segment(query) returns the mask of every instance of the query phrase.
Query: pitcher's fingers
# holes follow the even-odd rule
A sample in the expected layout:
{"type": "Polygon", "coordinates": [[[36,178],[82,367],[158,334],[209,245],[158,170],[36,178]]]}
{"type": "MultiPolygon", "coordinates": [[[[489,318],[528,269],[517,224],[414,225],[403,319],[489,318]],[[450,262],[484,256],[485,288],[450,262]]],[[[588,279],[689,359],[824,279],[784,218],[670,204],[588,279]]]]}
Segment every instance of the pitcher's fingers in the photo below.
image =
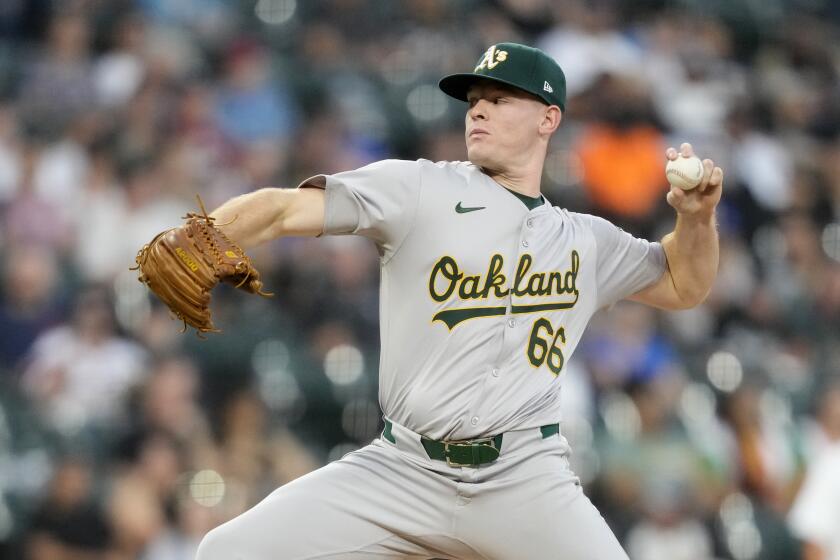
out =
{"type": "Polygon", "coordinates": [[[670,160],[675,160],[680,155],[674,147],[668,147],[665,153],[667,159],[670,160]]]}
{"type": "Polygon", "coordinates": [[[671,187],[670,191],[667,193],[666,198],[667,201],[672,207],[677,208],[683,203],[686,197],[686,193],[681,189],[677,187],[671,187]]]}
{"type": "Polygon", "coordinates": [[[690,157],[694,155],[694,151],[692,145],[689,143],[682,143],[680,146],[680,152],[683,157],[690,157]]]}
{"type": "Polygon", "coordinates": [[[705,159],[702,161],[704,170],[702,179],[698,187],[699,192],[705,192],[710,182],[711,177],[714,167],[715,169],[714,162],[710,159],[705,159]]]}
{"type": "Polygon", "coordinates": [[[721,185],[723,181],[723,170],[719,167],[714,167],[714,168],[710,177],[709,184],[712,187],[716,187],[721,185]]]}

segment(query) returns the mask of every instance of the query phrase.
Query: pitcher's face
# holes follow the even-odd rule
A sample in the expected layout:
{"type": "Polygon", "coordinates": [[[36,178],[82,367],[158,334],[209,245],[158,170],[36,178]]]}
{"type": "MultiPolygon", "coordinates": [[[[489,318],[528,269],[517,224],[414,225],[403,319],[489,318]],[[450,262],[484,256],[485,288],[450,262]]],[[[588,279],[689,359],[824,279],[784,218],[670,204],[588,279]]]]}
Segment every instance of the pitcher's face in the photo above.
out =
{"type": "Polygon", "coordinates": [[[513,162],[526,159],[530,151],[538,148],[539,128],[544,119],[547,106],[535,97],[520,90],[490,81],[482,81],[470,87],[467,94],[469,106],[465,119],[465,136],[468,158],[474,165],[493,170],[507,170],[513,162]]]}

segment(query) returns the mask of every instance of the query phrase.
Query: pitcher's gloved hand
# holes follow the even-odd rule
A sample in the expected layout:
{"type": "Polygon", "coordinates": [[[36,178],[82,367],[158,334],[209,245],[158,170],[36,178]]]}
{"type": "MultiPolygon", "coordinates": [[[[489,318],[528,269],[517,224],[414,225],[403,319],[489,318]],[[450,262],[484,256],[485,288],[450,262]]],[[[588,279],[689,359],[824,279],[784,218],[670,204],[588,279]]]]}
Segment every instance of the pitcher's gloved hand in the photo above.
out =
{"type": "Polygon", "coordinates": [[[246,291],[264,296],[273,295],[263,292],[259,273],[252,265],[249,258],[240,247],[226,236],[207,214],[199,198],[202,214],[189,213],[184,217],[186,221],[183,225],[161,232],[139,250],[136,259],[136,266],[131,270],[140,269],[139,280],[147,285],[169,308],[180,319],[200,332],[221,332],[213,326],[210,308],[211,291],[221,280],[246,291]]]}

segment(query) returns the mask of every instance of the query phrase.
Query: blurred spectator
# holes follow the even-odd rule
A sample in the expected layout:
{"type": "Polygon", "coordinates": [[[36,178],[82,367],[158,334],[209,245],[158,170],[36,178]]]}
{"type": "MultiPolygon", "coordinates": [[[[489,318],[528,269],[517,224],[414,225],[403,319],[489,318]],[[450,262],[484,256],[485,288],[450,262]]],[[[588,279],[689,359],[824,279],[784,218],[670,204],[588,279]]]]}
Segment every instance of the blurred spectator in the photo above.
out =
{"type": "Polygon", "coordinates": [[[757,203],[767,211],[780,212],[790,207],[794,182],[793,158],[780,139],[772,136],[772,123],[763,123],[751,122],[750,108],[740,108],[730,118],[730,133],[735,143],[732,149],[732,167],[729,173],[730,178],[746,186],[757,203]]]}
{"type": "Polygon", "coordinates": [[[304,475],[318,467],[318,463],[295,436],[284,429],[269,430],[266,407],[256,394],[249,392],[240,392],[229,397],[223,410],[222,429],[219,449],[222,473],[249,492],[247,500],[249,504],[256,503],[278,486],[304,475]]]}
{"type": "Polygon", "coordinates": [[[597,384],[603,387],[619,386],[629,382],[645,382],[658,377],[665,377],[679,372],[677,357],[670,342],[660,335],[655,328],[655,315],[648,307],[630,303],[621,303],[594,319],[590,327],[589,335],[580,350],[597,384]]]}
{"type": "Polygon", "coordinates": [[[619,224],[623,225],[622,220],[631,220],[638,227],[662,201],[667,186],[662,163],[666,146],[662,135],[654,125],[656,118],[652,113],[644,90],[638,82],[606,75],[595,87],[594,104],[599,108],[595,115],[595,122],[580,133],[576,149],[581,159],[584,185],[598,211],[619,219],[619,224]]]}
{"type": "Polygon", "coordinates": [[[0,204],[4,204],[14,196],[21,184],[23,169],[23,164],[20,149],[19,127],[15,110],[12,106],[0,104],[0,204]]]}
{"type": "Polygon", "coordinates": [[[197,211],[194,199],[188,201],[178,196],[178,190],[163,181],[160,159],[150,156],[127,162],[122,170],[122,179],[126,193],[128,212],[121,226],[121,234],[115,241],[121,243],[119,260],[113,264],[115,271],[120,264],[119,268],[133,266],[138,249],[150,240],[154,235],[172,226],[172,216],[183,216],[190,211],[197,211]]]}
{"type": "Polygon", "coordinates": [[[220,522],[212,508],[201,505],[192,499],[179,495],[175,507],[175,522],[159,533],[155,539],[149,544],[144,553],[140,556],[140,560],[194,560],[200,539],[220,522]]]}
{"type": "Polygon", "coordinates": [[[557,60],[567,77],[567,88],[570,96],[576,95],[593,85],[602,73],[611,73],[633,75],[641,68],[643,60],[638,46],[627,36],[616,29],[618,15],[609,2],[588,2],[581,0],[575,0],[567,2],[553,4],[553,9],[562,23],[541,37],[537,45],[557,60]]]}
{"type": "Polygon", "coordinates": [[[226,67],[225,86],[221,89],[216,105],[216,114],[221,127],[230,139],[241,145],[262,141],[282,142],[288,139],[295,126],[295,107],[282,85],[273,79],[270,72],[270,60],[265,49],[252,41],[244,39],[232,46],[225,62],[226,67]]]}
{"type": "Polygon", "coordinates": [[[840,221],[840,171],[840,135],[838,132],[833,142],[824,147],[824,155],[819,162],[823,176],[826,182],[827,193],[832,209],[832,215],[835,222],[840,221]]]}
{"type": "Polygon", "coordinates": [[[712,538],[706,527],[697,519],[692,517],[687,507],[690,503],[687,488],[667,481],[658,481],[644,489],[643,508],[645,517],[629,531],[627,538],[627,554],[634,560],[704,560],[712,557],[712,538]]]}
{"type": "Polygon", "coordinates": [[[143,378],[146,358],[144,349],[135,343],[122,337],[115,331],[112,304],[107,292],[101,288],[89,287],[77,296],[71,322],[45,332],[33,344],[31,357],[22,378],[22,384],[54,428],[70,435],[92,424],[104,425],[123,419],[123,398],[128,390],[143,378]]]}
{"type": "Polygon", "coordinates": [[[840,498],[840,485],[837,481],[837,474],[840,470],[840,381],[835,379],[821,395],[818,402],[817,423],[813,428],[810,439],[811,460],[804,482],[789,514],[789,520],[793,533],[804,541],[804,560],[835,560],[840,558],[840,498]]]}
{"type": "Polygon", "coordinates": [[[111,490],[107,499],[106,507],[113,531],[113,546],[116,550],[119,558],[137,558],[142,552],[166,526],[165,512],[153,480],[146,477],[142,466],[125,470],[114,477],[111,490]]]}
{"type": "Polygon", "coordinates": [[[819,394],[817,399],[816,422],[811,426],[810,433],[807,432],[809,457],[815,460],[824,451],[832,447],[836,442],[840,442],[840,379],[833,378],[819,394]]]}
{"type": "Polygon", "coordinates": [[[41,333],[59,323],[64,318],[57,286],[59,270],[55,254],[47,248],[37,245],[22,245],[10,247],[4,254],[5,266],[3,270],[2,300],[0,298],[0,368],[13,368],[29,350],[32,344],[41,333]]]}
{"type": "Polygon", "coordinates": [[[210,42],[228,39],[231,31],[239,23],[234,10],[229,3],[222,0],[136,0],[135,4],[140,8],[149,19],[160,26],[177,28],[182,27],[193,30],[198,33],[202,40],[210,42]]]}
{"type": "Polygon", "coordinates": [[[205,512],[195,511],[195,502],[191,505],[185,500],[190,500],[186,486],[186,467],[197,458],[192,456],[188,447],[192,442],[181,440],[169,433],[152,428],[137,434],[123,442],[120,468],[114,479],[112,488],[106,502],[114,534],[114,546],[124,558],[157,558],[171,560],[193,558],[200,536],[218,522],[209,510],[205,512]]]}
{"type": "Polygon", "coordinates": [[[124,272],[130,262],[126,258],[126,249],[122,238],[112,233],[124,227],[128,216],[128,203],[126,194],[117,182],[115,165],[112,152],[102,144],[91,148],[91,164],[83,188],[73,206],[76,218],[74,255],[76,264],[83,280],[90,282],[106,282],[114,278],[119,272],[124,272]]]}
{"type": "Polygon", "coordinates": [[[135,94],[144,78],[145,70],[142,50],[145,43],[145,24],[138,13],[130,13],[118,19],[112,33],[110,49],[98,58],[95,65],[94,74],[95,85],[101,104],[106,107],[118,107],[123,105],[135,94]]]}
{"type": "Polygon", "coordinates": [[[24,116],[31,124],[48,133],[59,132],[76,117],[96,106],[98,101],[94,84],[92,65],[89,58],[90,36],[91,31],[88,19],[81,11],[65,11],[57,10],[50,21],[44,50],[38,52],[33,61],[26,65],[26,71],[20,93],[24,116]]]}
{"type": "MultiPolygon", "coordinates": [[[[651,64],[645,65],[645,75],[651,82],[655,107],[666,125],[680,135],[692,135],[696,147],[706,141],[711,149],[720,140],[730,111],[746,92],[747,85],[743,68],[730,58],[732,46],[731,33],[719,20],[695,12],[688,19],[678,12],[664,11],[651,27],[650,40],[651,64]]],[[[726,165],[719,145],[710,155],[717,163],[726,165]]]]}
{"type": "Polygon", "coordinates": [[[615,396],[603,404],[607,433],[599,442],[603,460],[602,475],[603,490],[614,505],[605,507],[605,516],[612,515],[618,529],[630,530],[636,540],[637,552],[653,558],[670,550],[671,544],[662,544],[662,548],[648,540],[655,534],[687,545],[692,544],[699,546],[710,540],[706,532],[699,527],[694,516],[701,515],[705,506],[722,492],[722,480],[708,466],[708,459],[692,444],[674,412],[680,384],[673,379],[664,378],[632,383],[628,389],[631,399],[615,396]],[[638,525],[630,520],[644,511],[648,517],[638,525]]]}
{"type": "Polygon", "coordinates": [[[105,559],[110,548],[111,530],[107,519],[94,500],[94,475],[89,464],[81,458],[68,457],[58,464],[43,500],[30,523],[30,531],[24,547],[27,560],[52,560],[105,559]]]}
{"type": "MultiPolygon", "coordinates": [[[[240,156],[234,145],[225,135],[214,113],[214,91],[211,84],[198,82],[187,84],[180,98],[176,119],[177,143],[181,148],[187,164],[195,175],[194,179],[208,208],[216,207],[229,198],[247,191],[257,185],[267,185],[271,184],[284,160],[278,150],[272,155],[270,169],[257,177],[247,177],[244,170],[232,164],[238,161],[240,156]]],[[[254,148],[256,152],[263,145],[259,143],[254,148]]],[[[266,147],[272,148],[270,141],[266,147]]]]}
{"type": "Polygon", "coordinates": [[[139,409],[131,417],[143,431],[159,431],[173,437],[182,444],[186,444],[192,440],[196,443],[202,436],[209,437],[209,429],[198,402],[199,379],[195,364],[188,357],[170,357],[160,361],[150,370],[150,374],[141,388],[139,396],[139,409]]]}
{"type": "Polygon", "coordinates": [[[823,249],[820,229],[806,214],[790,213],[779,219],[780,240],[785,259],[777,259],[769,263],[765,284],[772,294],[774,301],[788,326],[798,332],[821,337],[830,336],[825,330],[834,328],[832,321],[837,315],[840,305],[837,295],[837,263],[830,260],[823,249]],[[824,320],[814,322],[814,316],[823,316],[824,320]]]}
{"type": "Polygon", "coordinates": [[[723,415],[731,429],[741,478],[739,482],[748,494],[779,511],[784,511],[795,479],[797,464],[791,434],[778,430],[769,416],[770,411],[762,407],[762,394],[755,385],[744,385],[731,394],[723,404],[723,415]]]}
{"type": "MultiPolygon", "coordinates": [[[[20,182],[15,190],[15,195],[8,203],[4,210],[4,222],[2,226],[2,232],[10,244],[29,243],[41,244],[62,252],[70,248],[72,240],[72,225],[62,208],[62,203],[69,203],[69,198],[51,198],[49,194],[39,193],[36,182],[37,177],[45,168],[42,164],[44,160],[44,148],[34,143],[28,143],[21,151],[21,169],[20,182]]],[[[65,173],[68,168],[58,165],[65,173]]]]}

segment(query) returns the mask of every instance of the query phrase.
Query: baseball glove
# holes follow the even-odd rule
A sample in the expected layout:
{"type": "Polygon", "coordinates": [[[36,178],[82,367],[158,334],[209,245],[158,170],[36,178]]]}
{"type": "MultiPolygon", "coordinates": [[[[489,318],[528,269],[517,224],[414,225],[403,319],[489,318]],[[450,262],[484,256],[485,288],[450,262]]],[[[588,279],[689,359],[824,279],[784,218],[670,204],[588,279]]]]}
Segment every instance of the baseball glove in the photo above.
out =
{"type": "Polygon", "coordinates": [[[268,297],[273,294],[263,292],[259,273],[252,265],[249,258],[239,246],[228,238],[207,214],[199,197],[202,214],[189,213],[183,218],[187,221],[181,226],[161,232],[139,250],[135,260],[136,266],[130,269],[140,271],[139,280],[148,286],[184,324],[184,331],[190,324],[199,334],[207,332],[222,332],[214,327],[209,306],[211,290],[220,282],[226,282],[246,291],[268,297]]]}

